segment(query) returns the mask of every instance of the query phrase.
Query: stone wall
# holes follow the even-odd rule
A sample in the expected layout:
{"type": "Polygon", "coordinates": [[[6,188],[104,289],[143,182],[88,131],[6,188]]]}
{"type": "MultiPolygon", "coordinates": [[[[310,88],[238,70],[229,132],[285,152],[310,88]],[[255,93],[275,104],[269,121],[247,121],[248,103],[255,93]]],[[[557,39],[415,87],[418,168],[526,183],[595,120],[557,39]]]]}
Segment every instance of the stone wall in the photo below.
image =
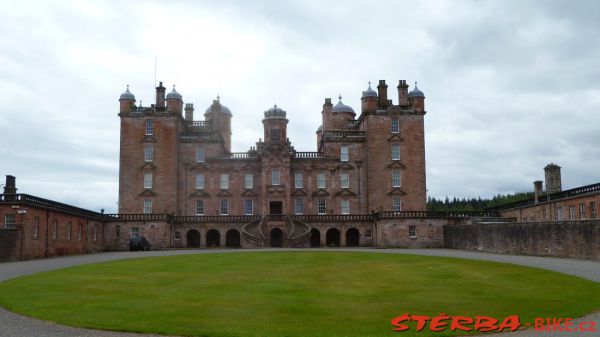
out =
{"type": "Polygon", "coordinates": [[[405,219],[386,219],[378,221],[377,226],[377,238],[376,247],[385,248],[437,248],[444,247],[444,226],[454,220],[430,218],[409,218],[405,219]],[[411,226],[414,226],[415,230],[414,235],[409,232],[411,226]]]}
{"type": "Polygon", "coordinates": [[[547,256],[590,259],[600,260],[600,220],[590,220],[586,221],[552,222],[522,223],[506,223],[462,225],[446,225],[443,229],[445,246],[449,248],[508,254],[547,256]]]}
{"type": "Polygon", "coordinates": [[[0,262],[11,261],[19,260],[21,243],[20,236],[21,229],[6,229],[2,228],[0,231],[0,262]]]}

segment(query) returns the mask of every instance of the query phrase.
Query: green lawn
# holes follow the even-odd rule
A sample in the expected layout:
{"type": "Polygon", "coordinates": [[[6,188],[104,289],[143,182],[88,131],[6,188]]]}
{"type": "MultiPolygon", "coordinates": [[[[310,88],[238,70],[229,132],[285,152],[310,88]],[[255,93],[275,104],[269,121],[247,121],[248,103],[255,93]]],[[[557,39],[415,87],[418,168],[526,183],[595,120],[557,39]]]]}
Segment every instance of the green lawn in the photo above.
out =
{"type": "Polygon", "coordinates": [[[435,315],[442,313],[467,316],[487,315],[501,319],[512,314],[521,315],[521,321],[533,321],[533,317],[577,317],[600,309],[600,284],[558,273],[506,264],[436,257],[356,252],[330,252],[299,251],[295,252],[246,252],[188,255],[134,259],[81,266],[13,279],[0,284],[0,305],[19,313],[69,325],[101,329],[193,336],[303,336],[448,336],[450,332],[393,332],[390,320],[404,313],[435,315]]]}

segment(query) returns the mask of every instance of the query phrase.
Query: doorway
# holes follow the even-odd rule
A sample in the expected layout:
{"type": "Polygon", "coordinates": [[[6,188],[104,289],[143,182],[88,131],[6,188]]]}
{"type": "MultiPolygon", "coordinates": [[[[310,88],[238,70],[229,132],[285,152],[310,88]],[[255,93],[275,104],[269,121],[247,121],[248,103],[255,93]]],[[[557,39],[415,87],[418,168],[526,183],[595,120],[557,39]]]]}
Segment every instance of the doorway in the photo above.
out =
{"type": "Polygon", "coordinates": [[[281,201],[270,201],[269,204],[269,214],[274,215],[279,215],[283,214],[283,202],[281,201]]]}

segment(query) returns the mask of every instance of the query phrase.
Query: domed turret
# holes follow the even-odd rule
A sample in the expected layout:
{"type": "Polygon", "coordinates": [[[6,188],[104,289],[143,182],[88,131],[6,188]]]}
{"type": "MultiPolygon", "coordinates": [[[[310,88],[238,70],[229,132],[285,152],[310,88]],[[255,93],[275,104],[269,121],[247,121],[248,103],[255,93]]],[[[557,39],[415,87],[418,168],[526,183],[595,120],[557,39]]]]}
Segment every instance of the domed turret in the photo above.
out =
{"type": "Polygon", "coordinates": [[[408,96],[409,98],[418,97],[425,97],[424,93],[417,87],[417,82],[415,82],[415,88],[411,91],[409,92],[408,96]]]}
{"type": "Polygon", "coordinates": [[[136,101],[135,96],[131,93],[129,89],[129,85],[127,85],[127,88],[125,92],[121,94],[119,99],[120,105],[120,112],[123,113],[129,112],[135,107],[135,103],[136,101]]]}
{"type": "Polygon", "coordinates": [[[375,98],[378,96],[376,91],[375,91],[371,88],[370,81],[367,90],[363,91],[362,94],[362,98],[372,97],[376,97],[375,98]]]}
{"type": "Polygon", "coordinates": [[[424,94],[421,90],[419,90],[417,86],[417,82],[415,82],[415,88],[411,91],[408,94],[408,96],[409,102],[413,110],[424,112],[425,111],[424,104],[425,95],[424,94]]]}
{"type": "Polygon", "coordinates": [[[167,94],[166,98],[167,100],[174,99],[182,100],[182,95],[177,92],[175,88],[175,85],[173,85],[173,87],[172,91],[167,94]]]}
{"type": "Polygon", "coordinates": [[[218,95],[216,100],[213,100],[213,103],[207,108],[205,112],[205,117],[208,114],[216,113],[220,113],[228,115],[232,115],[231,111],[225,106],[220,103],[220,96],[218,95]]]}
{"type": "Polygon", "coordinates": [[[273,107],[264,112],[264,117],[267,118],[286,118],[286,111],[280,108],[275,104],[273,107]]]}
{"type": "Polygon", "coordinates": [[[136,101],[134,94],[131,93],[129,89],[129,85],[127,85],[126,91],[120,95],[120,97],[119,101],[125,100],[129,100],[136,101]]]}
{"type": "Polygon", "coordinates": [[[350,113],[355,114],[355,112],[352,107],[345,105],[342,101],[342,97],[340,94],[339,98],[339,102],[333,107],[332,112],[337,113],[350,113]]]}

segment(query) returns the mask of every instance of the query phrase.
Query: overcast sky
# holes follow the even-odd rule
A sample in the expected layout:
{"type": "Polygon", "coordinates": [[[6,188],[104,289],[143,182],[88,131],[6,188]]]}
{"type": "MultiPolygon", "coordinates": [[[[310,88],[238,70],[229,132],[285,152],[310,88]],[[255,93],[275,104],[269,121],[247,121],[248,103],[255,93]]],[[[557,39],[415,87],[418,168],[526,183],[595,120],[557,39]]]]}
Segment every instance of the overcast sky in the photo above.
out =
{"type": "Polygon", "coordinates": [[[427,186],[429,196],[485,197],[518,191],[531,191],[533,180],[543,179],[543,167],[552,161],[562,166],[564,189],[600,182],[600,1],[379,1],[320,1],[4,1],[0,2],[0,175],[15,174],[19,191],[96,210],[116,211],[118,192],[119,125],[118,99],[128,83],[137,100],[147,106],[154,100],[155,58],[158,62],[157,77],[169,90],[174,83],[186,102],[195,104],[197,120],[218,94],[232,112],[233,151],[246,151],[262,134],[262,113],[275,103],[287,111],[289,136],[297,151],[316,151],[315,131],[320,124],[323,98],[342,95],[344,103],[360,111],[360,96],[369,81],[388,80],[390,96],[397,105],[396,87],[398,80],[417,81],[426,98],[426,136],[427,186]]]}

